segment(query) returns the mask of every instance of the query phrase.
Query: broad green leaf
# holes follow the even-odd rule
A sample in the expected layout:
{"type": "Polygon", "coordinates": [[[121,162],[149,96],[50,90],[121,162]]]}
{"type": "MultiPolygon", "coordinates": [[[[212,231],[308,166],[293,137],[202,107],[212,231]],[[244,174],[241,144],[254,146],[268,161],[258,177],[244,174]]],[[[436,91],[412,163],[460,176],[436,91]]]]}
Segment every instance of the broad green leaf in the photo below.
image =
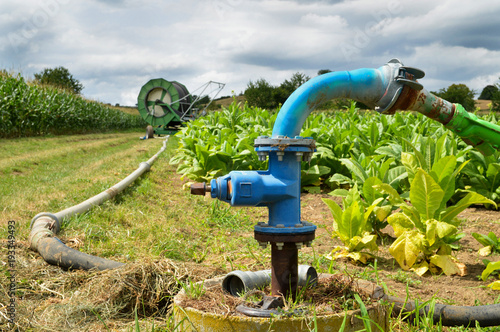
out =
{"type": "Polygon", "coordinates": [[[382,183],[374,186],[375,189],[384,194],[388,194],[389,196],[389,201],[393,204],[395,205],[403,203],[402,199],[398,193],[393,187],[388,184],[384,183],[382,183]]]}
{"type": "Polygon", "coordinates": [[[485,281],[491,273],[497,270],[500,270],[500,261],[496,261],[498,262],[492,262],[488,263],[487,267],[483,271],[481,275],[482,280],[485,281]]]}
{"type": "Polygon", "coordinates": [[[448,276],[456,274],[460,274],[461,272],[456,263],[450,255],[433,255],[430,259],[430,263],[435,265],[442,269],[443,272],[448,276]]]}
{"type": "Polygon", "coordinates": [[[420,252],[421,252],[422,242],[423,239],[421,234],[416,231],[407,231],[400,235],[390,247],[389,251],[399,264],[403,270],[407,270],[412,267],[415,263],[420,252]]]}
{"type": "Polygon", "coordinates": [[[414,155],[411,154],[406,152],[402,152],[401,155],[401,162],[406,169],[410,183],[412,182],[417,171],[419,166],[417,160],[414,155]]]}
{"type": "Polygon", "coordinates": [[[383,183],[381,182],[383,181],[376,177],[369,177],[363,184],[362,190],[363,192],[363,196],[364,198],[368,204],[372,204],[376,199],[382,196],[380,193],[375,190],[374,186],[383,183]]]}
{"type": "Polygon", "coordinates": [[[459,201],[456,205],[448,207],[440,216],[440,220],[446,222],[451,222],[457,215],[468,207],[473,204],[490,204],[496,207],[496,203],[480,194],[473,192],[469,192],[466,196],[459,201]]]}
{"type": "Polygon", "coordinates": [[[494,189],[499,187],[500,185],[500,164],[498,163],[491,163],[490,165],[489,163],[486,173],[486,175],[490,183],[492,190],[490,191],[494,191],[494,189]]]}
{"type": "Polygon", "coordinates": [[[340,160],[359,181],[364,182],[369,177],[365,170],[364,169],[356,160],[352,159],[341,158],[340,160]]]}
{"type": "Polygon", "coordinates": [[[411,184],[410,195],[411,203],[414,205],[421,215],[425,216],[426,219],[432,219],[435,213],[439,207],[444,196],[444,192],[436,181],[422,169],[419,168],[411,184]]]}
{"type": "Polygon", "coordinates": [[[341,232],[343,227],[345,229],[345,233],[348,238],[352,238],[355,236],[360,234],[360,230],[363,228],[364,220],[364,216],[362,215],[358,201],[354,201],[351,205],[346,208],[342,216],[342,228],[339,227],[341,232]]]}
{"type": "Polygon", "coordinates": [[[342,218],[343,212],[340,206],[334,201],[330,199],[328,199],[322,198],[322,200],[329,208],[332,214],[334,220],[333,224],[333,228],[335,232],[339,232],[339,229],[338,224],[342,222],[342,218]]]}
{"type": "Polygon", "coordinates": [[[447,201],[452,197],[455,192],[455,178],[454,173],[456,165],[456,156],[451,155],[438,160],[433,166],[430,174],[436,181],[444,192],[445,194],[442,200],[441,208],[444,208],[447,201]]]}
{"type": "Polygon", "coordinates": [[[488,236],[485,236],[485,235],[473,232],[471,235],[481,244],[485,246],[494,246],[497,244],[493,239],[488,236]]]}
{"type": "Polygon", "coordinates": [[[368,207],[367,207],[364,213],[364,218],[366,223],[371,214],[374,210],[374,209],[378,207],[377,205],[384,200],[383,199],[382,197],[377,199],[368,207]]]}

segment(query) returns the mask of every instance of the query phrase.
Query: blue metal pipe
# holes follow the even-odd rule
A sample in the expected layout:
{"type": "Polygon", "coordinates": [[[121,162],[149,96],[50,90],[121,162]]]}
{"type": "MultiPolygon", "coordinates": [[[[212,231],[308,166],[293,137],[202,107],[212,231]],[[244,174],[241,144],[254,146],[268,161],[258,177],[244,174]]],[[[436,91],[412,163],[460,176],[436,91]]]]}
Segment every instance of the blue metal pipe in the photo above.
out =
{"type": "Polygon", "coordinates": [[[364,68],[351,71],[333,72],[315,77],[304,84],[291,94],[282,107],[278,115],[273,129],[272,136],[283,135],[289,137],[293,137],[299,135],[302,127],[309,114],[318,106],[332,99],[339,98],[349,98],[363,103],[370,107],[375,107],[384,95],[386,91],[390,78],[390,74],[391,70],[389,66],[385,65],[377,69],[364,68]]]}

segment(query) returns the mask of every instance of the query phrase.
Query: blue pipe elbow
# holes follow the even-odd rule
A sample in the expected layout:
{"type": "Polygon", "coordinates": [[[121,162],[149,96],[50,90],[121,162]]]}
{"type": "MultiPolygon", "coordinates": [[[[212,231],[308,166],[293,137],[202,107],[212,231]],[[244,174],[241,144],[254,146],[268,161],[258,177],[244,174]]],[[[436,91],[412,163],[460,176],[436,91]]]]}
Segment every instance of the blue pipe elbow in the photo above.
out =
{"type": "Polygon", "coordinates": [[[339,98],[349,98],[363,103],[370,107],[375,107],[384,95],[388,85],[391,74],[391,68],[385,65],[377,69],[359,69],[351,71],[333,72],[315,77],[304,84],[292,93],[282,107],[278,115],[273,129],[272,136],[282,135],[286,137],[293,137],[299,135],[302,127],[309,114],[318,106],[332,99],[339,98]]]}

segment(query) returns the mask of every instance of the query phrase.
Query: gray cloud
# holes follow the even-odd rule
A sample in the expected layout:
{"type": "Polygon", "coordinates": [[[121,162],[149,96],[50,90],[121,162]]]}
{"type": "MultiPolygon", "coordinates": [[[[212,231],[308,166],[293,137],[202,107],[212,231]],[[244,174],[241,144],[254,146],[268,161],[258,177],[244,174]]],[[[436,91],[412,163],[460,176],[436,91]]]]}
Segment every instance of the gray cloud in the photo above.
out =
{"type": "Polygon", "coordinates": [[[392,0],[383,3],[366,0],[324,1],[234,0],[184,1],[144,0],[42,0],[21,0],[0,3],[0,49],[0,66],[17,69],[29,76],[48,67],[65,66],[84,83],[84,96],[106,102],[134,105],[139,88],[151,78],[160,77],[181,82],[193,90],[210,80],[226,82],[225,95],[242,92],[249,81],[262,77],[274,84],[278,84],[298,70],[314,77],[319,69],[348,70],[364,67],[379,67],[394,56],[400,58],[405,64],[421,68],[428,74],[422,83],[430,90],[436,90],[454,83],[464,83],[477,90],[495,82],[500,75],[500,22],[496,17],[500,9],[500,2],[489,0],[472,3],[464,0],[435,2],[430,0],[415,2],[392,0]]]}

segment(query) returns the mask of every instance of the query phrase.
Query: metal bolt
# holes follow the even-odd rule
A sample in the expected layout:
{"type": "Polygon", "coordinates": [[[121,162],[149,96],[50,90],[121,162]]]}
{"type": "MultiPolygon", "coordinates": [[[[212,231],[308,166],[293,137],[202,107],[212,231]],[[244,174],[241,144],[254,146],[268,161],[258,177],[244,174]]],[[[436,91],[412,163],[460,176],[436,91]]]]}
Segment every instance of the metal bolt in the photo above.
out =
{"type": "Polygon", "coordinates": [[[295,243],[298,250],[300,250],[302,248],[303,242],[297,242],[295,243]]]}
{"type": "Polygon", "coordinates": [[[276,242],[275,245],[276,243],[277,250],[282,250],[284,245],[284,243],[282,242],[276,242]]]}
{"type": "Polygon", "coordinates": [[[259,241],[259,245],[262,249],[266,249],[268,244],[268,242],[263,242],[259,241]]]}
{"type": "Polygon", "coordinates": [[[276,228],[285,228],[284,224],[278,224],[277,223],[276,228]]]}
{"type": "Polygon", "coordinates": [[[304,153],[304,161],[309,162],[310,162],[312,157],[312,153],[310,152],[306,152],[308,153],[304,153]]]}
{"type": "Polygon", "coordinates": [[[266,225],[266,223],[264,222],[258,222],[257,225],[262,227],[266,225]]]}
{"type": "Polygon", "coordinates": [[[261,152],[257,152],[259,161],[265,161],[267,158],[268,153],[263,151],[259,151],[261,152]]]}
{"type": "Polygon", "coordinates": [[[283,135],[278,135],[274,138],[279,139],[283,139],[286,137],[283,135]]]}
{"type": "Polygon", "coordinates": [[[297,224],[294,225],[295,228],[299,228],[305,226],[301,223],[297,224]]]}
{"type": "Polygon", "coordinates": [[[280,151],[276,152],[276,153],[278,157],[278,161],[283,161],[283,157],[285,153],[281,151],[280,151]]]}
{"type": "Polygon", "coordinates": [[[301,136],[295,136],[295,139],[303,139],[303,137],[301,136]]]}
{"type": "Polygon", "coordinates": [[[204,196],[206,192],[209,192],[210,190],[209,186],[208,189],[205,183],[195,183],[191,185],[190,190],[192,195],[200,195],[204,196]]]}
{"type": "Polygon", "coordinates": [[[303,152],[296,152],[297,161],[299,162],[302,161],[302,158],[304,154],[303,152]]]}

